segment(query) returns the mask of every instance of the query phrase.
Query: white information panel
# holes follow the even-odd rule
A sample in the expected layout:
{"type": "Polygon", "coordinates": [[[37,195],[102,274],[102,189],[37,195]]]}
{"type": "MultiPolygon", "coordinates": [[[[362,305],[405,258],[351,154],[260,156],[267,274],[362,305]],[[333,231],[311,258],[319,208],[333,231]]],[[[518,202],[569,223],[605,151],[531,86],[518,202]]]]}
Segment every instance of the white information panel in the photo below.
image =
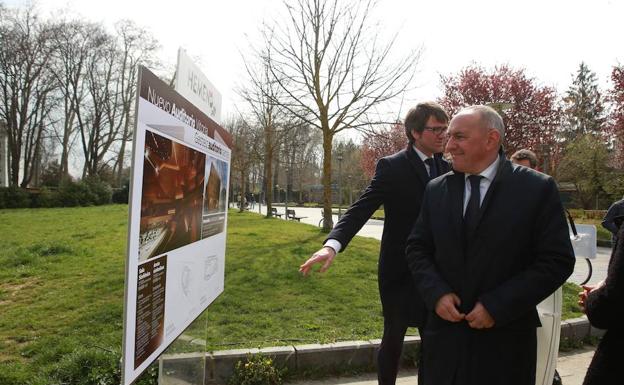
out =
{"type": "Polygon", "coordinates": [[[220,116],[222,100],[222,97],[216,88],[193,62],[183,49],[179,49],[176,73],[176,77],[175,90],[187,99],[212,119],[219,123],[221,118],[220,116]]]}
{"type": "Polygon", "coordinates": [[[140,67],[133,156],[133,172],[131,185],[124,321],[123,367],[122,384],[131,384],[206,308],[223,291],[229,176],[231,135],[145,68],[140,67]]]}
{"type": "Polygon", "coordinates": [[[576,224],[577,235],[574,235],[570,229],[570,237],[576,258],[584,258],[595,259],[597,255],[597,231],[595,225],[580,224],[576,224]]]}

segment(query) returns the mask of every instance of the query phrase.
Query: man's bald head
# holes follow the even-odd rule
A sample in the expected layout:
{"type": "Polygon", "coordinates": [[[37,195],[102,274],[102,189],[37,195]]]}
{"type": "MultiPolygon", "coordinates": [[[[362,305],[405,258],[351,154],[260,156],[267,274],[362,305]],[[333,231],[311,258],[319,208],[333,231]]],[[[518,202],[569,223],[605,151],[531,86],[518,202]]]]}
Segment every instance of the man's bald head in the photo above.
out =
{"type": "Polygon", "coordinates": [[[491,107],[484,105],[473,105],[460,110],[456,116],[465,113],[473,113],[477,115],[481,123],[481,127],[486,130],[490,129],[494,129],[498,131],[500,136],[500,144],[502,145],[504,139],[505,133],[505,129],[503,119],[497,111],[491,107]]]}
{"type": "Polygon", "coordinates": [[[499,150],[504,138],[504,125],[501,117],[495,110],[487,106],[478,105],[464,108],[454,116],[450,123],[449,130],[449,139],[445,150],[453,157],[453,169],[459,172],[477,174],[481,172],[497,159],[499,150]]]}

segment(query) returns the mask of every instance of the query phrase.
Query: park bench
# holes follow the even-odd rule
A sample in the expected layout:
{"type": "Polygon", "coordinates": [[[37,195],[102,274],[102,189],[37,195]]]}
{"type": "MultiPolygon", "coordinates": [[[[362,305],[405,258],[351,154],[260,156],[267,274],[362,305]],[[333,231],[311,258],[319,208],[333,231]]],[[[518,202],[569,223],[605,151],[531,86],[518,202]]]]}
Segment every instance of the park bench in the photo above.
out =
{"type": "Polygon", "coordinates": [[[307,217],[297,216],[296,215],[295,210],[291,209],[287,209],[289,210],[286,210],[286,219],[296,220],[300,222],[301,220],[302,219],[307,217]]]}
{"type": "Polygon", "coordinates": [[[271,211],[273,217],[277,217],[281,218],[282,216],[282,214],[278,213],[276,208],[272,206],[271,211]]]}

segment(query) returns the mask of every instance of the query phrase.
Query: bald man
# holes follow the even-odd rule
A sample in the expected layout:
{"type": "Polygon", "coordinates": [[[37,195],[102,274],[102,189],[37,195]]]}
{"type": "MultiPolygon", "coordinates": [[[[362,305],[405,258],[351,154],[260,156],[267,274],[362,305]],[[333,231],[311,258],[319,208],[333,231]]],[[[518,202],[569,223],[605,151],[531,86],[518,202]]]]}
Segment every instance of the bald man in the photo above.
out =
{"type": "Polygon", "coordinates": [[[408,239],[407,260],[418,289],[428,309],[428,316],[423,332],[423,385],[535,385],[536,329],[541,324],[535,306],[563,284],[574,268],[574,256],[556,184],[549,176],[524,167],[513,167],[502,152],[504,133],[503,121],[496,111],[487,106],[472,106],[461,111],[451,120],[446,150],[453,157],[453,171],[430,182],[426,189],[420,215],[408,239]]]}

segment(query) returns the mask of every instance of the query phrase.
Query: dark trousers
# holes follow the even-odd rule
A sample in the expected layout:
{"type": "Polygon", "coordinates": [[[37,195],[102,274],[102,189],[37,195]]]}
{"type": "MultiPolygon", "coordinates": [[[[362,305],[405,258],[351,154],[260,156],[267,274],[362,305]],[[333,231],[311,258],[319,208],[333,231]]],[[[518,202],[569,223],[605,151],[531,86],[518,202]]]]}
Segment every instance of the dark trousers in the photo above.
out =
{"type": "MultiPolygon", "coordinates": [[[[384,321],[384,331],[377,358],[378,381],[379,385],[395,385],[397,375],[399,367],[404,338],[408,327],[406,320],[394,319],[389,319],[385,316],[384,321]]],[[[419,363],[419,375],[422,366],[419,363]]],[[[419,334],[422,335],[419,327],[419,334]]]]}

